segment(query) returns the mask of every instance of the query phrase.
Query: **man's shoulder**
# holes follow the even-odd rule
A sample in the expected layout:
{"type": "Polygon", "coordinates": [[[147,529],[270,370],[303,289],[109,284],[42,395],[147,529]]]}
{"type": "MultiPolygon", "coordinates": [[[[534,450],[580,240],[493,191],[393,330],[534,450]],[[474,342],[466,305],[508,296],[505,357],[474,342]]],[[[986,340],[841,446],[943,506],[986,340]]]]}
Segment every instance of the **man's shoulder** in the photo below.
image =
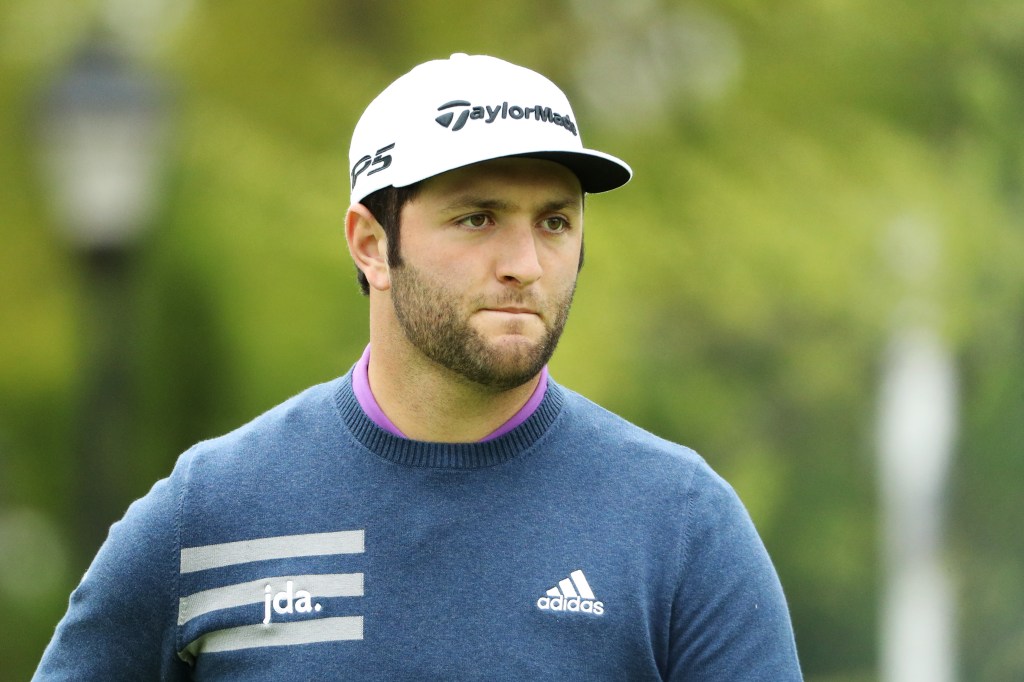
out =
{"type": "Polygon", "coordinates": [[[341,384],[349,379],[346,375],[310,387],[267,410],[248,422],[223,435],[201,441],[188,450],[183,456],[190,464],[198,460],[205,463],[246,461],[251,464],[285,451],[292,452],[314,446],[339,424],[336,396],[341,384]]]}
{"type": "Polygon", "coordinates": [[[590,448],[617,455],[630,461],[646,461],[653,460],[663,465],[675,464],[687,468],[707,465],[702,457],[691,448],[657,435],[619,415],[573,390],[560,386],[565,398],[567,421],[563,427],[569,431],[568,437],[590,448]]]}
{"type": "Polygon", "coordinates": [[[563,419],[555,425],[565,458],[581,480],[586,480],[589,490],[603,491],[619,498],[628,498],[632,509],[646,509],[656,518],[663,518],[668,524],[687,523],[693,520],[692,510],[698,509],[699,527],[712,522],[707,510],[713,510],[716,517],[725,513],[731,519],[726,525],[746,516],[743,506],[731,485],[695,450],[657,435],[573,391],[562,388],[564,399],[563,419]]]}
{"type": "Polygon", "coordinates": [[[344,438],[335,395],[346,378],[342,377],[307,389],[272,408],[231,432],[196,444],[180,456],[168,480],[179,516],[178,523],[182,546],[191,547],[259,536],[286,534],[277,524],[284,523],[300,501],[315,503],[317,495],[293,494],[306,491],[305,485],[314,481],[326,458],[339,453],[344,438]]]}

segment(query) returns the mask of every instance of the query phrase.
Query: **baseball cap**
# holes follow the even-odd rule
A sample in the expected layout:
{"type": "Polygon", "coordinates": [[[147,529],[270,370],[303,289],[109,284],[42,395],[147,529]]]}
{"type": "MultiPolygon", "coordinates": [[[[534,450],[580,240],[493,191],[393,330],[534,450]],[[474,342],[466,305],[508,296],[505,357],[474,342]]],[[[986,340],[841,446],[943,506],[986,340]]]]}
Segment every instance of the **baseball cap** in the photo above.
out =
{"type": "Polygon", "coordinates": [[[627,183],[633,174],[629,166],[617,157],[583,147],[576,118],[564,93],[549,79],[529,69],[489,56],[459,54],[443,59],[420,64],[391,84],[370,103],[355,126],[350,149],[350,183],[352,204],[358,202],[371,193],[387,186],[403,187],[450,170],[491,159],[513,156],[547,159],[563,164],[576,174],[585,193],[605,192],[627,183]]]}

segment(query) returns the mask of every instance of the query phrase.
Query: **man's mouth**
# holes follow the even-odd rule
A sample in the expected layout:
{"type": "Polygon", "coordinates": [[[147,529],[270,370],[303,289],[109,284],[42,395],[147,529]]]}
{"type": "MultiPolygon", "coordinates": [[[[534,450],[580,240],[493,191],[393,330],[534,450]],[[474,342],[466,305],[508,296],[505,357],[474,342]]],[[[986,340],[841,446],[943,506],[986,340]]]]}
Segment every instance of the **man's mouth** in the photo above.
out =
{"type": "Polygon", "coordinates": [[[512,314],[538,314],[535,310],[529,308],[514,306],[502,306],[504,307],[487,308],[486,310],[497,312],[512,314]]]}

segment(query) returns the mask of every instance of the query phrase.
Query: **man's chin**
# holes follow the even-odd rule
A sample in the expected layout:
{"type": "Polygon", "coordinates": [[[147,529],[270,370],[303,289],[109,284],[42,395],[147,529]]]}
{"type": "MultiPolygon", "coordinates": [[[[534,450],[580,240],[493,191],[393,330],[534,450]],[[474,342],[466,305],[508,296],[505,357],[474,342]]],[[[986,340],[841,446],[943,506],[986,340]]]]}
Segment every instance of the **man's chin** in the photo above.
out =
{"type": "Polygon", "coordinates": [[[535,379],[540,372],[539,368],[535,371],[531,368],[520,371],[516,371],[522,368],[508,368],[505,372],[493,367],[488,374],[470,378],[474,382],[494,393],[513,390],[522,387],[535,379]]]}
{"type": "Polygon", "coordinates": [[[486,359],[479,366],[475,377],[470,378],[488,387],[500,390],[507,390],[519,387],[535,378],[547,362],[542,344],[526,337],[515,335],[506,335],[487,344],[486,359]]]}

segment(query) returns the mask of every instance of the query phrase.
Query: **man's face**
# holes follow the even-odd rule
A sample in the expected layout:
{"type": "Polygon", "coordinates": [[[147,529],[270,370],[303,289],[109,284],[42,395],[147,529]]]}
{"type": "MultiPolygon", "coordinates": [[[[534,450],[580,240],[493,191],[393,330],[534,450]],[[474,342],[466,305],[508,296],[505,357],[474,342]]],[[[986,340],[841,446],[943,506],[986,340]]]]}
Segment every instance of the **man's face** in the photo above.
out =
{"type": "Polygon", "coordinates": [[[397,320],[410,343],[426,357],[467,380],[495,390],[505,390],[522,385],[537,375],[554,351],[565,324],[575,287],[582,243],[583,216],[582,193],[577,177],[564,166],[545,160],[509,158],[475,164],[425,180],[415,198],[403,207],[401,218],[402,265],[391,267],[391,297],[397,320]]]}

